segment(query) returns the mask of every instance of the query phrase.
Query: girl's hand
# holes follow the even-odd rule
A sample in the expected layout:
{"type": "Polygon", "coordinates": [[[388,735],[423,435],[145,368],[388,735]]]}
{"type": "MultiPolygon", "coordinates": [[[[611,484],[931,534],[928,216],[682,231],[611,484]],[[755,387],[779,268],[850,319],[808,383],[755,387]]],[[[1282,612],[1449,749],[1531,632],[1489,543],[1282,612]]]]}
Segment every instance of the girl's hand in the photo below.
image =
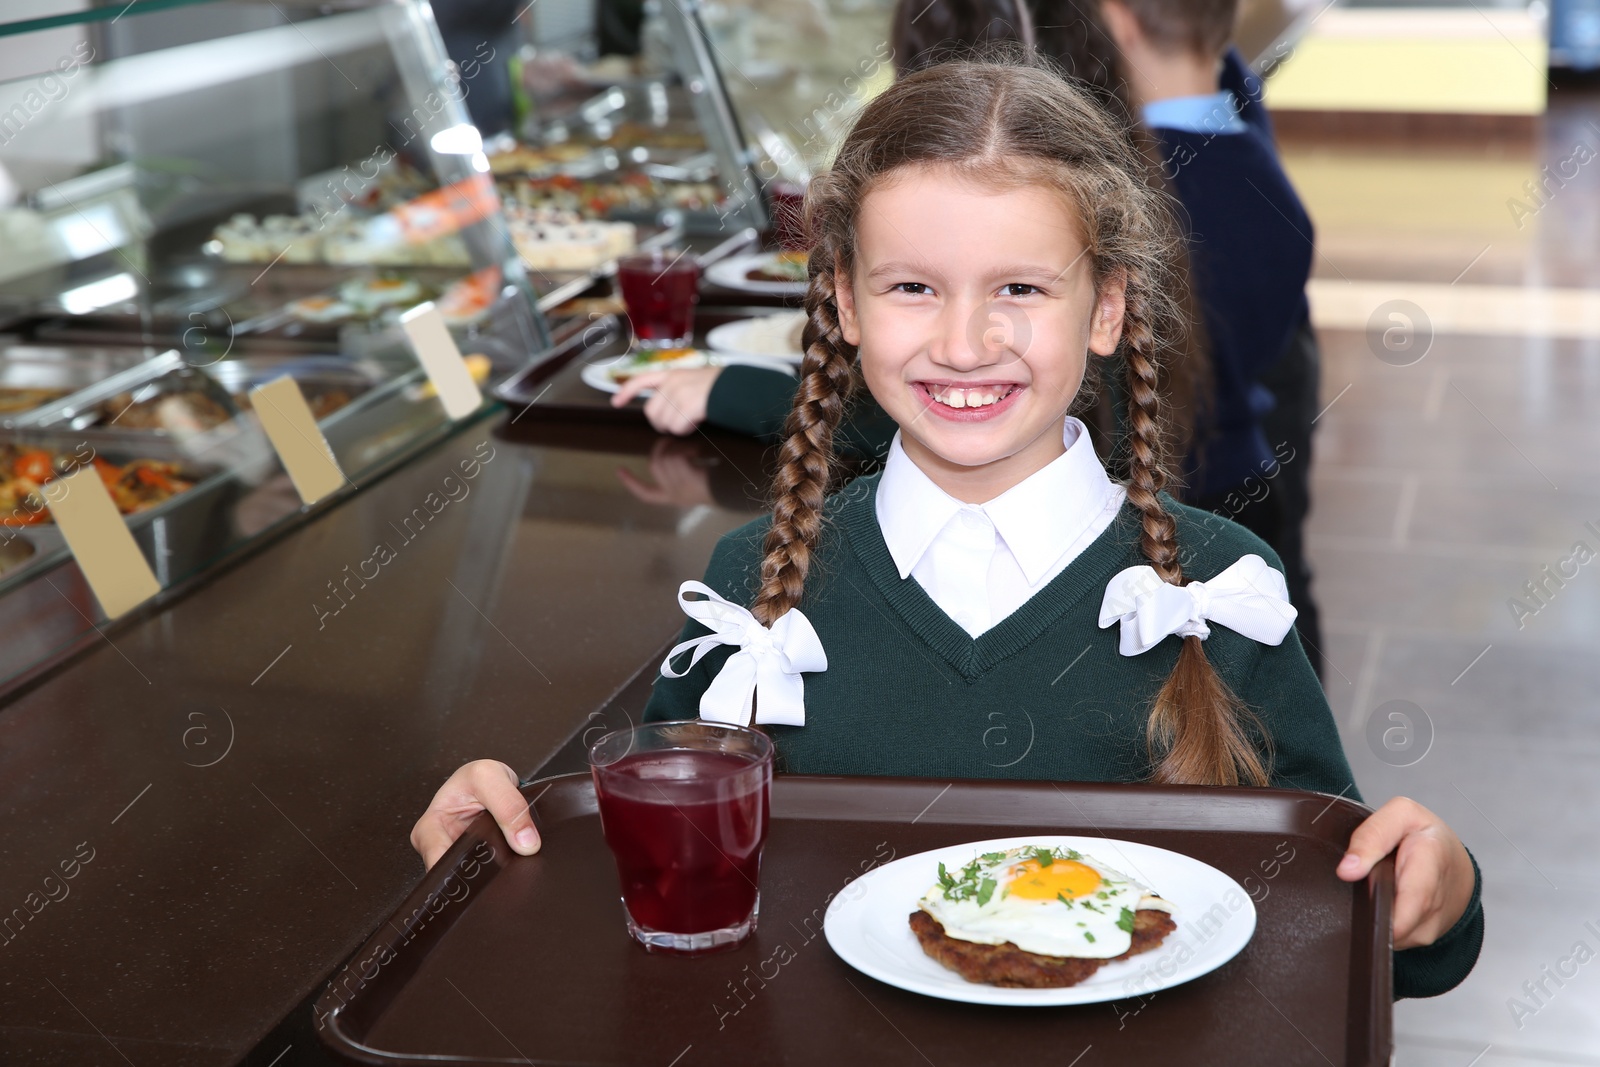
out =
{"type": "Polygon", "coordinates": [[[1336,872],[1342,880],[1355,881],[1366,877],[1374,865],[1391,851],[1396,851],[1396,884],[1393,911],[1393,943],[1396,950],[1432,944],[1460,919],[1470,902],[1474,885],[1474,872],[1470,858],[1457,836],[1438,816],[1409,798],[1397,797],[1387,802],[1357,827],[1336,872]]]}
{"type": "Polygon", "coordinates": [[[650,388],[655,394],[645,402],[644,413],[653,428],[660,432],[683,436],[693,432],[706,417],[709,394],[722,367],[704,367],[691,369],[649,371],[630,377],[610,401],[614,407],[623,407],[642,391],[650,388]]]}
{"type": "Polygon", "coordinates": [[[415,824],[410,836],[410,843],[430,869],[481,811],[489,810],[513,849],[524,856],[538,852],[541,843],[525,801],[518,788],[518,776],[509,766],[497,761],[484,759],[465,764],[452,774],[435,795],[424,814],[415,824]]]}

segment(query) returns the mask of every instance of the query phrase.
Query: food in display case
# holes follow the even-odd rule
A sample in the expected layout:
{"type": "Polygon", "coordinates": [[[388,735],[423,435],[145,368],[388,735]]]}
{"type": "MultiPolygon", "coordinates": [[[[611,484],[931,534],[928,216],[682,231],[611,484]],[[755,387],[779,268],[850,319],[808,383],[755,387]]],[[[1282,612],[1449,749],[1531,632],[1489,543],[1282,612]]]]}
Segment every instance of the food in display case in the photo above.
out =
{"type": "Polygon", "coordinates": [[[284,310],[293,317],[305,322],[325,324],[386,319],[435,295],[436,288],[404,274],[387,273],[374,276],[355,277],[343,283],[335,295],[321,294],[293,301],[286,305],[284,310]]]}
{"type": "Polygon", "coordinates": [[[147,397],[142,395],[144,390],[119,393],[104,401],[98,406],[99,426],[127,430],[153,431],[179,433],[201,433],[229,422],[234,416],[234,412],[205,391],[198,389],[184,389],[147,397]]]}
{"type": "Polygon", "coordinates": [[[591,270],[610,260],[633,251],[637,243],[637,230],[631,222],[584,221],[573,211],[563,209],[537,208],[508,204],[506,210],[508,229],[512,242],[524,264],[531,269],[541,271],[578,271],[591,270]]]}
{"type": "Polygon", "coordinates": [[[121,514],[132,514],[162,503],[192,488],[194,484],[177,463],[139,458],[118,465],[96,455],[91,446],[83,445],[71,453],[27,445],[0,443],[0,525],[17,526],[52,522],[42,489],[46,484],[75,472],[85,465],[93,465],[121,514]]]}
{"type": "Polygon", "coordinates": [[[564,175],[542,178],[518,177],[502,180],[499,184],[506,201],[534,208],[556,208],[574,211],[587,219],[602,219],[619,212],[654,212],[668,208],[683,210],[715,210],[723,198],[720,189],[712,182],[668,182],[640,172],[625,172],[606,178],[580,178],[564,175]]]}
{"type": "Polygon", "coordinates": [[[552,173],[561,166],[579,161],[592,154],[592,148],[577,144],[558,144],[542,147],[519,144],[513,147],[488,156],[491,173],[498,177],[505,175],[535,175],[552,173]]]}
{"type": "MultiPolygon", "coordinates": [[[[302,383],[301,391],[305,398],[315,420],[319,422],[345,407],[356,398],[350,389],[339,386],[330,386],[322,388],[308,388],[302,383]]],[[[248,393],[235,397],[242,410],[249,410],[251,406],[248,393]]]]}
{"type": "Polygon", "coordinates": [[[270,263],[276,261],[293,264],[470,266],[471,258],[459,235],[448,235],[420,243],[373,240],[366,219],[354,217],[323,220],[312,212],[296,215],[266,215],[259,219],[248,213],[238,213],[216,228],[205,250],[230,263],[270,263]]]}
{"type": "Polygon", "coordinates": [[[30,410],[67,395],[68,391],[63,389],[0,387],[0,414],[14,414],[30,410]]]}
{"type": "Polygon", "coordinates": [[[448,325],[463,325],[481,320],[488,312],[500,295],[503,285],[503,276],[500,266],[489,266],[481,269],[451,284],[435,301],[435,305],[448,325]]]}
{"type": "Polygon", "coordinates": [[[384,368],[369,361],[356,361],[336,356],[290,357],[265,357],[258,356],[224,360],[206,368],[206,373],[220,383],[242,412],[252,408],[249,393],[253,388],[284,376],[292,377],[297,383],[315,418],[319,422],[342,409],[377,386],[386,376],[384,368]]]}

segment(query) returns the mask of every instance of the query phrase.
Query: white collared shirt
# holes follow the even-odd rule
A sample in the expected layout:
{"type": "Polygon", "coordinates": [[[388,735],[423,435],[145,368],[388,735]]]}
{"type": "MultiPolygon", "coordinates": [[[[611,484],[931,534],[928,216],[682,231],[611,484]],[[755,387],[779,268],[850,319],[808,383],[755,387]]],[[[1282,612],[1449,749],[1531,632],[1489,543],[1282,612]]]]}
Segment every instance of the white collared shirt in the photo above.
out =
{"type": "Polygon", "coordinates": [[[1080,420],[1068,417],[1062,430],[1067,452],[999,497],[980,505],[965,504],[941,490],[904,452],[898,432],[891,446],[876,496],[876,517],[901,578],[914,577],[942,611],[975,638],[1010,615],[1059,574],[1112,523],[1125,498],[1125,489],[1109,479],[1080,420]]]}

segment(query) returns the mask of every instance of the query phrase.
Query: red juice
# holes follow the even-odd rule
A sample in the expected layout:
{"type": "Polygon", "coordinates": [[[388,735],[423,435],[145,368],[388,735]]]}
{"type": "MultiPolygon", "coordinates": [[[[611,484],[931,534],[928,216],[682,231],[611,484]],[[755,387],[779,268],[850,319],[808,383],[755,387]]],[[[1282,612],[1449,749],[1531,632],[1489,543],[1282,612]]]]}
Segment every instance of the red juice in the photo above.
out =
{"type": "Polygon", "coordinates": [[[754,756],[731,752],[668,750],[639,752],[593,770],[604,835],[616,859],[624,902],[635,924],[648,930],[687,934],[732,928],[749,920],[757,902],[761,851],[768,828],[769,765],[754,756]]]}
{"type": "Polygon", "coordinates": [[[691,254],[654,252],[621,258],[618,263],[617,280],[636,337],[641,345],[648,347],[671,347],[687,343],[693,337],[693,315],[699,276],[698,263],[691,254]]]}

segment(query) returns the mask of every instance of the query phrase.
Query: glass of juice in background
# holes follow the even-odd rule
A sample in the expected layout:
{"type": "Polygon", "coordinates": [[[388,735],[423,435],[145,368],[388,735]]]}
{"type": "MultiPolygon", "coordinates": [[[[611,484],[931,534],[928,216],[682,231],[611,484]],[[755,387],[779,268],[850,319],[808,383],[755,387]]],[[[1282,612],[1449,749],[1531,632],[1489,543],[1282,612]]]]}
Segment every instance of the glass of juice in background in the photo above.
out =
{"type": "Polygon", "coordinates": [[[759,903],[759,864],[768,828],[773,746],[760,731],[698,720],[647,724],[605,735],[590,748],[589,757],[604,835],[617,864],[629,932],[649,951],[691,955],[735,947],[755,932],[759,903]]]}
{"type": "Polygon", "coordinates": [[[693,338],[693,315],[699,277],[699,265],[692,253],[657,250],[623,257],[618,261],[617,281],[639,346],[643,348],[673,348],[687,345],[693,338]]]}

